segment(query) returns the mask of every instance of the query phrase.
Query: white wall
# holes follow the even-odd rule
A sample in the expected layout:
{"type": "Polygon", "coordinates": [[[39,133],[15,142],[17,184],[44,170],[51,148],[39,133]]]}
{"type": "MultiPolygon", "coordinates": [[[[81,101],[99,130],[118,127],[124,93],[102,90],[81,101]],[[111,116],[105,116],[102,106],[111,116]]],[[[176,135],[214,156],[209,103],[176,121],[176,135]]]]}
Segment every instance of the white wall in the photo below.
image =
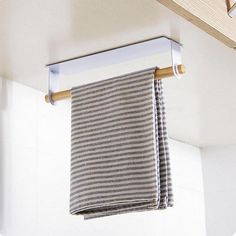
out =
{"type": "Polygon", "coordinates": [[[234,233],[236,233],[236,145],[232,146],[218,147],[211,147],[202,149],[203,172],[204,180],[206,208],[206,216],[207,236],[233,236],[234,233]]]}
{"type": "Polygon", "coordinates": [[[0,153],[1,161],[0,166],[1,182],[0,189],[1,195],[0,208],[0,235],[5,236],[50,236],[81,235],[86,236],[93,235],[100,236],[121,235],[152,236],[156,235],[167,236],[179,235],[184,236],[205,236],[204,198],[202,176],[201,158],[199,149],[192,146],[171,140],[170,143],[173,181],[175,198],[175,206],[169,210],[127,214],[84,221],[81,217],[69,215],[69,181],[70,159],[70,101],[61,102],[58,106],[52,106],[44,102],[43,93],[37,91],[14,82],[3,80],[3,90],[1,95],[0,146],[0,153]]]}

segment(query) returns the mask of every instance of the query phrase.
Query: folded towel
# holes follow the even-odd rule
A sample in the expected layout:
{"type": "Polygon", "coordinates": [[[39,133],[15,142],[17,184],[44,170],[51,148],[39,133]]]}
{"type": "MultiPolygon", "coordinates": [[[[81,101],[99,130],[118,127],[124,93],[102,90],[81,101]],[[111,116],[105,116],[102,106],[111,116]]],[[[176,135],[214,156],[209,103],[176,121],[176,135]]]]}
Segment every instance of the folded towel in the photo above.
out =
{"type": "Polygon", "coordinates": [[[71,168],[70,213],[77,215],[82,214],[85,219],[111,215],[128,212],[167,208],[172,205],[173,198],[171,185],[169,155],[165,117],[165,111],[161,81],[154,80],[155,67],[141,71],[82,86],[72,88],[71,168]]]}

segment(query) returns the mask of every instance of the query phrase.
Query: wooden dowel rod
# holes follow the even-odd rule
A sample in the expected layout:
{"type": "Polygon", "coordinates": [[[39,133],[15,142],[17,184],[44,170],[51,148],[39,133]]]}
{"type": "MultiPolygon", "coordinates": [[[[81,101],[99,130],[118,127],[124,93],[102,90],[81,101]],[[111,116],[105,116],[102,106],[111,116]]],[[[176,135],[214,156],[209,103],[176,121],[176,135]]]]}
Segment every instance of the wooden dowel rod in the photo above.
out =
{"type": "MultiPolygon", "coordinates": [[[[56,92],[52,94],[52,100],[55,101],[63,100],[71,97],[71,90],[66,90],[62,91],[56,92]]],[[[45,100],[48,104],[49,102],[49,96],[47,95],[45,95],[45,100]]]]}
{"type": "MultiPolygon", "coordinates": [[[[168,68],[157,69],[155,72],[155,79],[160,80],[164,78],[170,77],[174,76],[173,69],[172,67],[166,67],[168,68]]],[[[56,92],[52,94],[52,100],[55,101],[63,100],[71,97],[71,90],[66,90],[62,91],[56,92]]],[[[179,74],[184,74],[185,72],[185,66],[183,65],[178,65],[178,68],[179,74]]],[[[47,95],[45,95],[45,100],[48,104],[49,100],[49,96],[47,95]]]]}
{"type": "MultiPolygon", "coordinates": [[[[155,79],[160,80],[164,78],[170,77],[174,76],[173,68],[171,67],[166,67],[168,68],[158,69],[155,71],[155,79]]],[[[184,74],[185,72],[185,66],[183,65],[178,65],[178,68],[177,66],[179,74],[184,74]]]]}

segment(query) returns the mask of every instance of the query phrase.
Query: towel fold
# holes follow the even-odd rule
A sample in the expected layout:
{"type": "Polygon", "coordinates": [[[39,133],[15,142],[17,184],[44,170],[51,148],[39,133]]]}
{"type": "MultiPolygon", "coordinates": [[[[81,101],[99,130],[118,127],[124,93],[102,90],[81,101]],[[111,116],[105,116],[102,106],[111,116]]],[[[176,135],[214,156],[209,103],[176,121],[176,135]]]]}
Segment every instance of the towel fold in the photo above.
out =
{"type": "Polygon", "coordinates": [[[72,100],[71,153],[71,176],[70,209],[71,214],[82,215],[86,219],[136,211],[140,211],[156,209],[162,209],[172,206],[173,200],[171,183],[168,142],[165,118],[165,108],[163,99],[162,82],[154,80],[155,67],[111,79],[72,88],[72,100]]]}

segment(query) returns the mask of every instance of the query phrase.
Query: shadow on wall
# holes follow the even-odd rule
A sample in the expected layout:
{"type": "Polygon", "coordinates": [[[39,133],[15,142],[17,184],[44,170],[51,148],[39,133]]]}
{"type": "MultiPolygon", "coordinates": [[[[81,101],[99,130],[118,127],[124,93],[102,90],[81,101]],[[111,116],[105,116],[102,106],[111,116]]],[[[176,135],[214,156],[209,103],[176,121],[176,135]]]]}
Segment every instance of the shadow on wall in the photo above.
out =
{"type": "MultiPolygon", "coordinates": [[[[3,80],[1,77],[2,76],[6,78],[10,77],[10,74],[7,72],[10,71],[11,66],[10,61],[11,63],[11,58],[9,58],[9,48],[11,40],[8,39],[11,38],[11,37],[7,31],[8,28],[9,30],[9,26],[8,24],[10,21],[7,16],[8,16],[9,10],[10,10],[3,1],[0,1],[0,33],[1,37],[0,50],[0,76],[1,84],[0,86],[2,86],[3,80]]],[[[2,107],[2,103],[4,103],[4,101],[1,93],[0,96],[1,99],[0,102],[1,109],[2,107]]]]}
{"type": "Polygon", "coordinates": [[[141,1],[133,0],[127,1],[125,0],[93,1],[89,4],[87,0],[71,0],[64,3],[63,8],[60,2],[60,8],[65,20],[59,19],[62,25],[60,32],[50,36],[48,47],[49,57],[48,59],[50,63],[60,60],[67,59],[98,51],[146,39],[163,35],[172,36],[178,41],[179,37],[178,33],[174,32],[167,27],[168,24],[176,25],[176,19],[174,19],[174,14],[170,15],[167,24],[166,22],[164,7],[156,1],[141,1]]]}

